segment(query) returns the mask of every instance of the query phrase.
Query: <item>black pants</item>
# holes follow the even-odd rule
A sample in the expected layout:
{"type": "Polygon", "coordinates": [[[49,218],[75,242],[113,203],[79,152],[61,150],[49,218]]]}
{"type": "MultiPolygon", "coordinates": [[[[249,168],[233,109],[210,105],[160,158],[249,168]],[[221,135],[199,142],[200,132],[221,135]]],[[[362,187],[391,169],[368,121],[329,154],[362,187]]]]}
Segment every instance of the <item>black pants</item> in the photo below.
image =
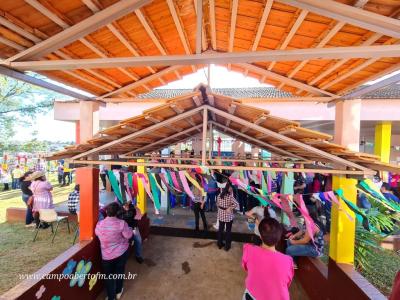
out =
{"type": "Polygon", "coordinates": [[[238,189],[238,200],[240,208],[240,211],[244,213],[245,212],[247,211],[247,193],[240,189],[238,189]]]}
{"type": "Polygon", "coordinates": [[[62,174],[58,174],[58,183],[61,184],[63,183],[63,175],[62,174]]]}
{"type": "Polygon", "coordinates": [[[123,281],[122,277],[125,272],[125,267],[128,257],[128,250],[123,254],[115,259],[109,260],[102,260],[102,265],[103,271],[107,278],[105,282],[107,293],[108,300],[116,300],[116,294],[121,293],[123,286],[123,281]],[[120,278],[116,279],[111,278],[118,273],[120,278]]]}
{"type": "Polygon", "coordinates": [[[65,172],[63,176],[63,180],[62,184],[64,185],[68,184],[68,186],[71,182],[70,181],[70,172],[65,172]],[[68,179],[68,183],[66,183],[66,178],[68,179]]]}
{"type": "Polygon", "coordinates": [[[101,173],[100,176],[104,189],[106,189],[106,174],[101,173]]]}
{"type": "Polygon", "coordinates": [[[199,230],[199,213],[201,217],[202,218],[204,230],[206,230],[208,229],[205,215],[204,210],[204,206],[202,209],[201,207],[201,203],[199,202],[195,202],[193,206],[195,217],[195,226],[196,230],[199,230]]]}
{"type": "Polygon", "coordinates": [[[225,249],[230,249],[231,245],[231,232],[233,221],[227,222],[225,222],[219,221],[219,227],[217,235],[218,241],[217,240],[218,247],[222,247],[223,245],[223,234],[225,229],[226,229],[225,236],[225,249]]]}

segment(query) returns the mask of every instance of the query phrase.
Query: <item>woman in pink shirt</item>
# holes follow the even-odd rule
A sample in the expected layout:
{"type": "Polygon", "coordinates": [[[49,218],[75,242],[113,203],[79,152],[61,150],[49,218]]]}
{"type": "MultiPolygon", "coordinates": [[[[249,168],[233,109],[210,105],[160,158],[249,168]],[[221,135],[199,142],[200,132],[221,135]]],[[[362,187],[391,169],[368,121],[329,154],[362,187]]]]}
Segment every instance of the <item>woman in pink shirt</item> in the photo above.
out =
{"type": "Polygon", "coordinates": [[[282,226],[277,220],[270,218],[264,218],[259,225],[259,230],[262,242],[262,246],[257,246],[249,244],[245,244],[243,248],[242,267],[247,271],[246,286],[246,290],[243,296],[243,300],[265,300],[269,299],[278,300],[290,300],[289,287],[294,275],[293,261],[291,257],[276,251],[275,247],[281,238],[282,234],[282,226]]]}
{"type": "Polygon", "coordinates": [[[125,273],[125,266],[127,261],[128,255],[129,241],[133,234],[132,230],[124,220],[117,218],[117,214],[120,208],[119,204],[115,202],[109,204],[106,208],[107,217],[103,220],[98,222],[96,226],[95,232],[101,242],[102,266],[104,274],[110,278],[105,279],[107,294],[107,299],[110,300],[120,299],[123,291],[123,279],[121,278],[125,273]],[[115,279],[117,274],[119,275],[118,279],[115,279]]]}

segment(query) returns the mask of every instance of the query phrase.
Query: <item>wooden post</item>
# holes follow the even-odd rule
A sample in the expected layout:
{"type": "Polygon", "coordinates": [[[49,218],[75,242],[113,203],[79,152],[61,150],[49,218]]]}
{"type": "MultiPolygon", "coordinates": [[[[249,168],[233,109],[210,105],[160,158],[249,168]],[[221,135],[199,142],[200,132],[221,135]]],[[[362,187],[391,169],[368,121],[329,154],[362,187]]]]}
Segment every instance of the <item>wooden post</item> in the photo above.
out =
{"type": "Polygon", "coordinates": [[[204,108],[203,111],[203,124],[202,141],[202,165],[205,166],[206,164],[206,148],[207,130],[207,112],[207,108],[204,108]]]}
{"type": "Polygon", "coordinates": [[[85,167],[76,169],[76,181],[80,186],[80,200],[79,223],[79,239],[80,241],[93,239],[95,235],[94,230],[96,225],[98,221],[99,211],[99,170],[95,168],[89,167],[85,167]]]}
{"type": "Polygon", "coordinates": [[[212,159],[213,147],[214,142],[213,137],[213,126],[211,122],[209,125],[209,134],[210,138],[209,143],[209,160],[211,160],[212,159]]]}

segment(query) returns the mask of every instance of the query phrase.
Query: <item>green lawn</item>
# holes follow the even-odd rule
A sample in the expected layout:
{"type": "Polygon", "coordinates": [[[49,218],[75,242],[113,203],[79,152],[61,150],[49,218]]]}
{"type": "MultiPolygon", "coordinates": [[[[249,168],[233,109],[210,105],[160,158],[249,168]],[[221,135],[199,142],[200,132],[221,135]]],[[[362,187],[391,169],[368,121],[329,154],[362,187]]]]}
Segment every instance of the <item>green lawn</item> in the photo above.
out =
{"type": "MultiPolygon", "coordinates": [[[[21,192],[17,190],[0,192],[0,264],[1,268],[0,285],[0,295],[21,281],[18,274],[30,274],[36,271],[70,247],[72,243],[74,235],[74,225],[71,226],[71,234],[68,234],[66,224],[60,224],[59,230],[53,244],[51,242],[51,229],[40,230],[36,241],[32,242],[34,232],[34,228],[25,228],[24,223],[5,223],[6,211],[7,207],[17,207],[24,208],[25,205],[21,198],[21,192]]],[[[59,187],[54,174],[50,174],[49,178],[54,187],[53,193],[54,203],[65,202],[69,193],[73,188],[74,184],[66,187],[59,187]]]]}

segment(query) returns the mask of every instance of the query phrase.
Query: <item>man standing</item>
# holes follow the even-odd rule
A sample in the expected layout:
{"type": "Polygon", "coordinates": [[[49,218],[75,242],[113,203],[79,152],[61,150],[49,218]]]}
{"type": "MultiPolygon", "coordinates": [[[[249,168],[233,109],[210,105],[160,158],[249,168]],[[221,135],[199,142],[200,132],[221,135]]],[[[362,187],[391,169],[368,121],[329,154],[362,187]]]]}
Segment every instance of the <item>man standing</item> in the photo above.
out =
{"type": "Polygon", "coordinates": [[[20,168],[18,164],[12,172],[12,189],[19,189],[20,187],[20,178],[22,177],[23,173],[23,172],[20,168]]]}

